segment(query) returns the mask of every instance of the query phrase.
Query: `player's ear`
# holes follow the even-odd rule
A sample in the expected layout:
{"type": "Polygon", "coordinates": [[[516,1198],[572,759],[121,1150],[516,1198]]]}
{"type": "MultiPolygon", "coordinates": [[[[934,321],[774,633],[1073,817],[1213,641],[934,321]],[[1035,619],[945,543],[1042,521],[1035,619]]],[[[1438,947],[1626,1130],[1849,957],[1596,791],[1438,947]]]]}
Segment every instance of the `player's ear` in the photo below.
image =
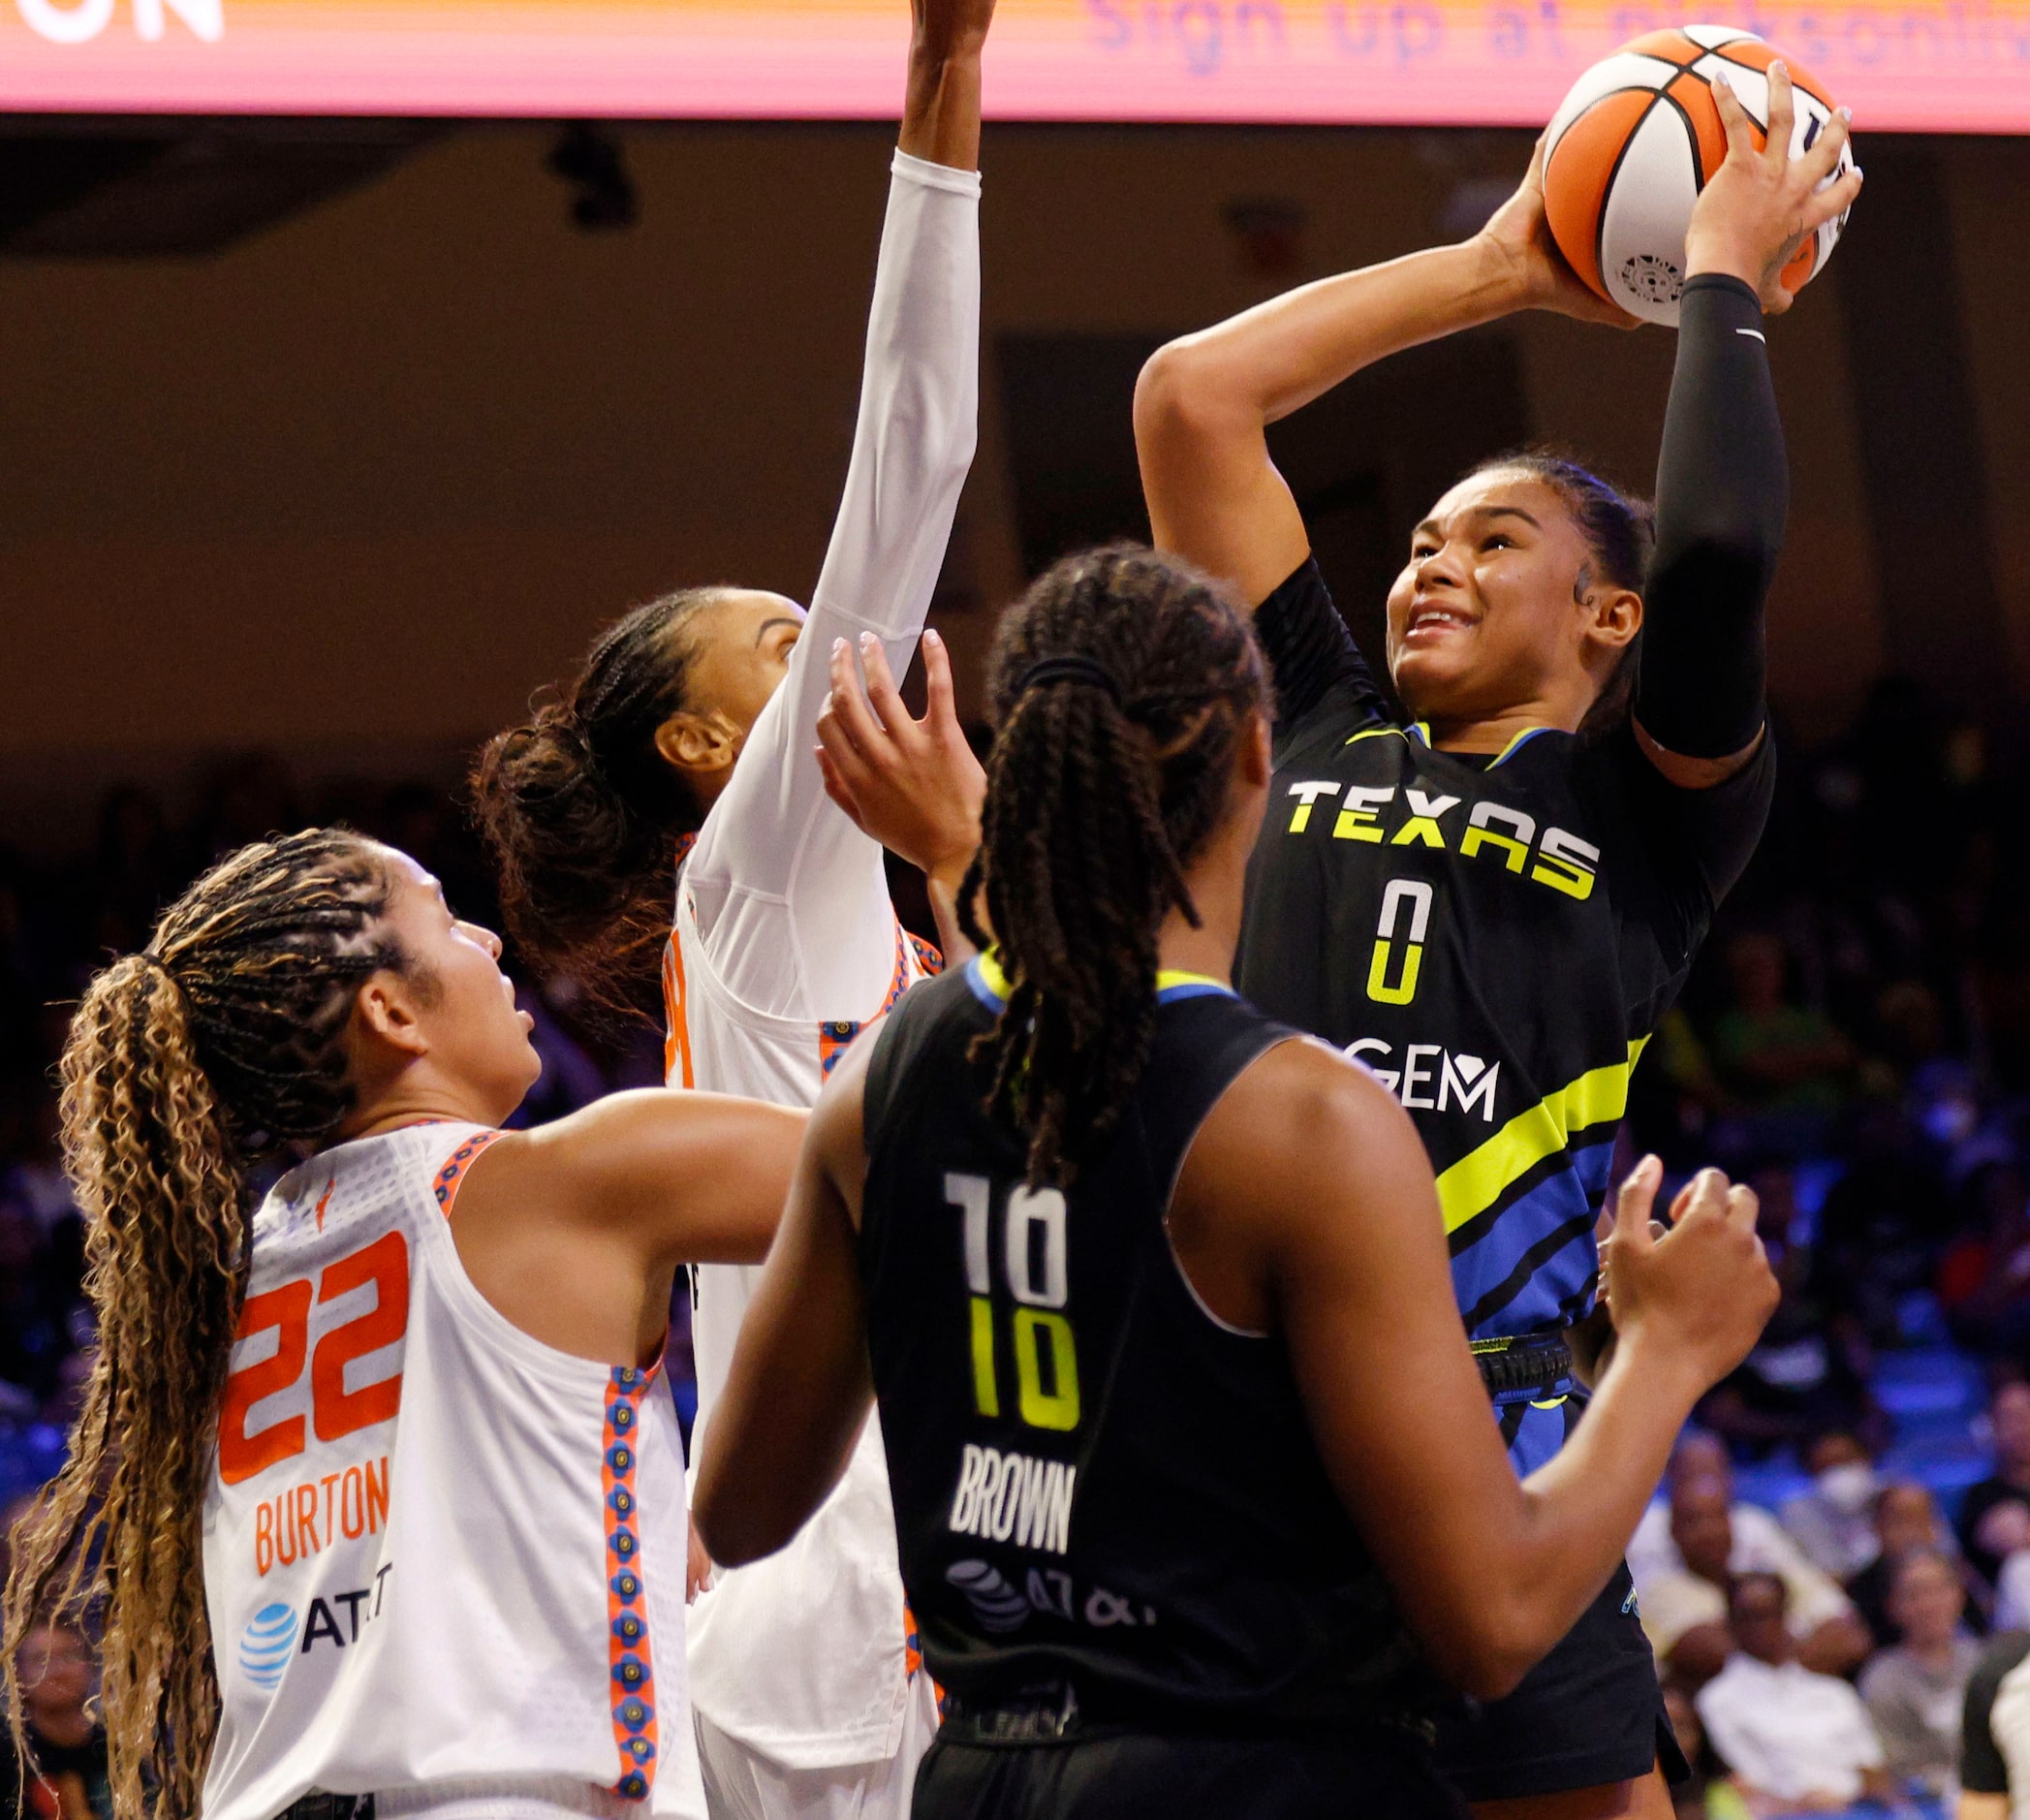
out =
{"type": "Polygon", "coordinates": [[[429,1052],[430,1044],[422,1025],[421,997],[401,974],[386,969],[373,973],[359,990],[355,1003],[353,1018],[355,1032],[403,1054],[420,1057],[429,1052]]]}
{"type": "Polygon", "coordinates": [[[1603,585],[1589,590],[1584,599],[1585,616],[1584,635],[1588,642],[1614,652],[1625,649],[1640,632],[1645,609],[1641,596],[1633,590],[1603,585]]]}
{"type": "Polygon", "coordinates": [[[738,756],[741,742],[737,730],[726,716],[715,711],[703,714],[682,708],[666,719],[656,730],[654,743],[659,754],[670,767],[685,774],[708,775],[729,770],[738,756]]]}

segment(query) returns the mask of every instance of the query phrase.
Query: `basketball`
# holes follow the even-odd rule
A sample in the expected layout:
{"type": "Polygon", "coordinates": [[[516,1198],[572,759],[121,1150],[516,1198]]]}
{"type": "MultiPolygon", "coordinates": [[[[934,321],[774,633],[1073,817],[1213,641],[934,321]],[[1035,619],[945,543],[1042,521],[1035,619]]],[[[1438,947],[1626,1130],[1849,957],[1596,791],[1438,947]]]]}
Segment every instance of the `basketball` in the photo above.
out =
{"type": "MultiPolygon", "coordinates": [[[[1733,27],[1696,24],[1641,35],[1587,70],[1567,93],[1548,129],[1544,181],[1547,221],[1561,252],[1583,281],[1601,297],[1645,321],[1675,326],[1684,280],[1686,233],[1696,199],[1726,157],[1726,137],[1710,83],[1723,71],[1755,125],[1766,134],[1768,101],[1767,66],[1783,53],[1761,37],[1733,27]]],[[[1796,95],[1793,156],[1809,148],[1829,123],[1837,104],[1809,74],[1786,57],[1796,95]]],[[[1844,213],[1808,235],[1782,274],[1786,285],[1795,291],[1824,267],[1846,222],[1844,213]]],[[[1853,167],[1850,143],[1827,183],[1853,167]]]]}

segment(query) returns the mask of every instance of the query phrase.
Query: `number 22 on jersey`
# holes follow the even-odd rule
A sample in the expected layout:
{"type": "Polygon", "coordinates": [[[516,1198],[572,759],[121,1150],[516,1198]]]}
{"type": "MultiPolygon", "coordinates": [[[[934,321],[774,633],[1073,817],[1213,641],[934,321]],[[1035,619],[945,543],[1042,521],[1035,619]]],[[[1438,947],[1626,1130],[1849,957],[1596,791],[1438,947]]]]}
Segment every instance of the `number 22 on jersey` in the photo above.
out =
{"type": "Polygon", "coordinates": [[[394,1417],[400,1404],[401,1371],[348,1391],[345,1369],[354,1361],[402,1340],[406,1333],[409,1302],[409,1249],[402,1232],[391,1231],[326,1267],[315,1285],[306,1277],[286,1282],[247,1299],[236,1337],[240,1342],[272,1329],[278,1334],[274,1352],[230,1375],[222,1402],[219,1434],[219,1469],[224,1482],[234,1486],[306,1450],[306,1418],[298,1411],[250,1434],[246,1426],[254,1404],[297,1385],[308,1362],[311,1387],[309,1427],[324,1444],[394,1417]],[[323,1333],[313,1353],[309,1345],[310,1310],[369,1284],[374,1287],[374,1303],[357,1316],[323,1333]]]}
{"type": "MultiPolygon", "coordinates": [[[[1067,1204],[1061,1190],[1015,1184],[1003,1197],[1001,1264],[1006,1289],[1015,1303],[1007,1341],[1015,1368],[1017,1413],[1025,1426],[1066,1432],[1078,1427],[1080,1408],[1075,1336],[1068,1317],[1067,1204]]],[[[950,1172],[945,1177],[946,1199],[962,1213],[963,1252],[970,1305],[970,1351],[976,1409],[983,1417],[999,1418],[1002,1406],[992,1243],[994,1186],[984,1177],[950,1172]]]]}

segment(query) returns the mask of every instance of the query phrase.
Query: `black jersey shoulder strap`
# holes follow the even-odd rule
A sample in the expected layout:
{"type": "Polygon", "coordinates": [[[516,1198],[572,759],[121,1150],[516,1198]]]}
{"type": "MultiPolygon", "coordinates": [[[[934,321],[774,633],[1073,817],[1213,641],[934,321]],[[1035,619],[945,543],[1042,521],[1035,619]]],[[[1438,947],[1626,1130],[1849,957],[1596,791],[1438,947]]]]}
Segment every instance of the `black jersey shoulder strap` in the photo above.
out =
{"type": "Polygon", "coordinates": [[[1239,1076],[1269,1050],[1303,1033],[1268,1018],[1233,992],[1206,984],[1202,989],[1169,987],[1137,1100],[1142,1137],[1151,1163],[1168,1174],[1162,1179],[1161,1211],[1166,1218],[1178,1175],[1202,1125],[1239,1076]]]}
{"type": "Polygon", "coordinates": [[[976,1001],[971,994],[962,966],[954,966],[942,974],[920,982],[903,993],[879,1031],[863,1086],[863,1149],[871,1159],[886,1136],[889,1122],[896,1108],[896,1095],[923,1052],[934,1045],[953,1017],[965,1017],[976,1001]]]}

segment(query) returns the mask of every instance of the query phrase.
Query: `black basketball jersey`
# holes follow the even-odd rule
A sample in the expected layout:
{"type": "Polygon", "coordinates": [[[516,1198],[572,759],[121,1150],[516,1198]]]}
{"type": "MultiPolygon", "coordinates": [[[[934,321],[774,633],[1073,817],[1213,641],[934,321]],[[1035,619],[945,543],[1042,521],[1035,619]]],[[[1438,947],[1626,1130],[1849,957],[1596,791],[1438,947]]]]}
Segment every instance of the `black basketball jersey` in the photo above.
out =
{"type": "MultiPolygon", "coordinates": [[[[1242,990],[1266,1013],[1323,1037],[1371,1068],[1414,1116],[1437,1176],[1457,1297],[1470,1338],[1482,1349],[1568,1325],[1591,1310],[1599,1270],[1594,1235],[1632,1072],[1647,1039],[1680,989],[1720,897],[1747,862],[1766,817],[1774,776],[1769,742],[1738,776],[1708,792],[1672,788],[1640,753],[1627,725],[1599,737],[1537,729],[1492,759],[1435,751],[1423,727],[1392,722],[1312,562],[1263,606],[1257,626],[1278,680],[1275,773],[1267,820],[1254,858],[1237,974],[1242,990]]],[[[1503,1428],[1524,1471],[1554,1454],[1565,1433],[1564,1383],[1504,1395],[1503,1428]]]]}
{"type": "Polygon", "coordinates": [[[989,957],[913,989],[890,1016],[870,1067],[865,1095],[866,1185],[859,1249],[872,1364],[894,1504],[901,1570],[930,1673],[968,1705],[990,1706],[1049,1683],[1071,1683],[1085,1705],[1149,1725],[1202,1723],[1307,1730],[1401,1717],[1419,1705],[1417,1656],[1388,1589],[1320,1464],[1282,1342],[1226,1328],[1200,1303],[1171,1250],[1164,1221],[1174,1181],[1197,1129],[1233,1081],[1265,1050],[1293,1036],[1213,983],[1165,977],[1148,1063],[1114,1133],[1065,1190],[1024,1187],[1025,1144],[982,1110],[984,1081],[967,1049],[998,1017],[1006,985],[989,957]]]}

